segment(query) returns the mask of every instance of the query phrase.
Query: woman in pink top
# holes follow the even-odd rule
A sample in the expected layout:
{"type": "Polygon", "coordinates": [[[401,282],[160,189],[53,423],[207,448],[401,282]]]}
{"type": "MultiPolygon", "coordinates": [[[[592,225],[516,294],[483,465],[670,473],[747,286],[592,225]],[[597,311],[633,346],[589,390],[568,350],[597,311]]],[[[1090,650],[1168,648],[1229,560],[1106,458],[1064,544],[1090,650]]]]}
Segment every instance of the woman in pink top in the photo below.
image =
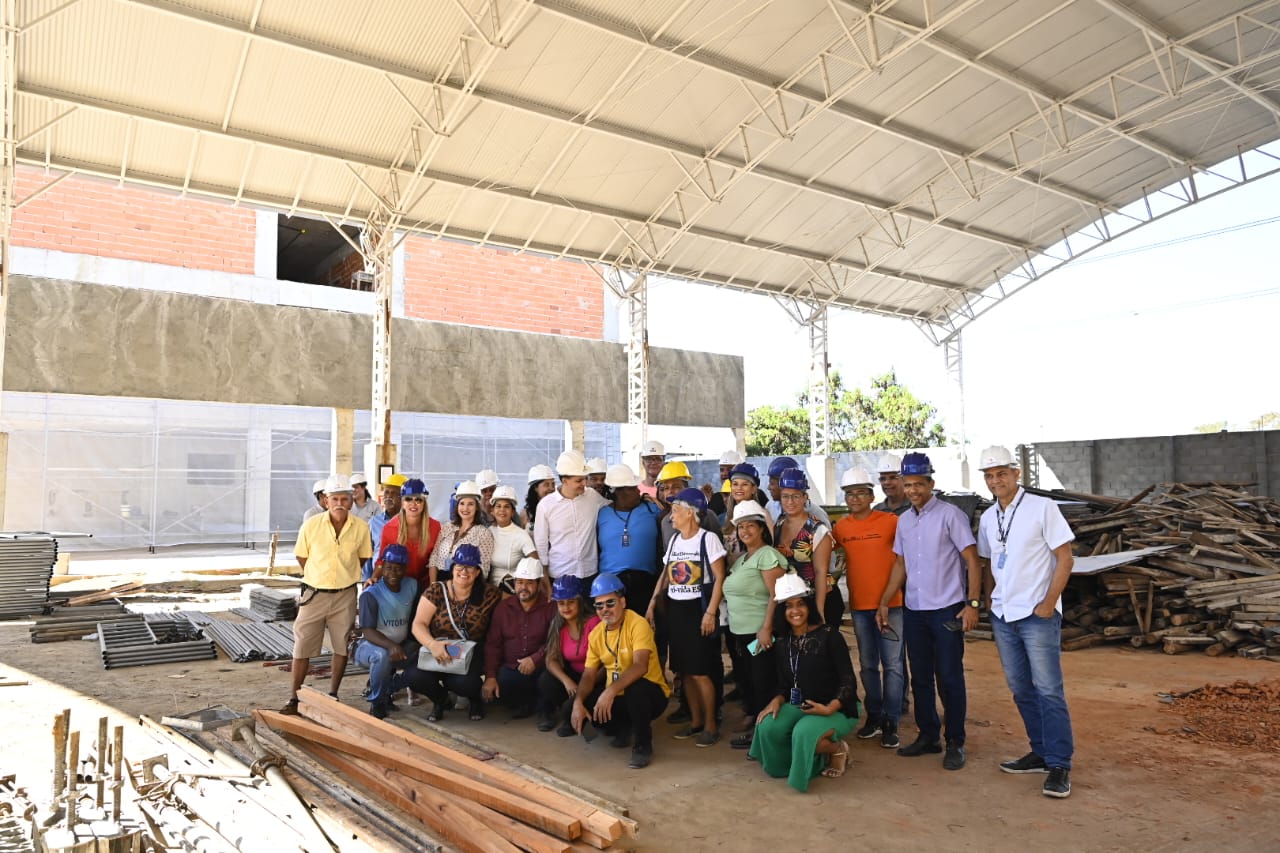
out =
{"type": "Polygon", "coordinates": [[[556,579],[552,585],[552,598],[558,611],[549,629],[545,668],[538,682],[539,696],[537,714],[538,731],[548,731],[555,727],[557,714],[562,720],[556,734],[567,738],[575,733],[570,722],[570,711],[585,665],[590,631],[600,622],[599,617],[584,610],[582,604],[583,585],[581,579],[570,574],[556,579]]]}

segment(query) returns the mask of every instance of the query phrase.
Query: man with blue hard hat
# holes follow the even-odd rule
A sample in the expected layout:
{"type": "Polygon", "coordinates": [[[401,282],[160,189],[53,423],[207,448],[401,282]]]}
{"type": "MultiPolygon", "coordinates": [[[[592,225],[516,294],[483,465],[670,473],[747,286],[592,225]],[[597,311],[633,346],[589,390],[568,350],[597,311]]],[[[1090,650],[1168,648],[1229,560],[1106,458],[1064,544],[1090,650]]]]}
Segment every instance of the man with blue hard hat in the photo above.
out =
{"type": "Polygon", "coordinates": [[[614,574],[600,574],[592,583],[590,594],[595,611],[601,620],[589,635],[585,666],[573,704],[571,719],[573,730],[581,734],[593,722],[603,727],[616,748],[633,747],[629,767],[639,769],[650,765],[653,752],[652,723],[667,706],[669,690],[662,673],[652,630],[644,617],[627,608],[623,582],[614,574]]]}
{"type": "Polygon", "coordinates": [[[945,714],[946,752],[942,766],[951,771],[965,767],[965,724],[967,697],[963,665],[964,633],[977,626],[982,577],[970,521],[961,509],[934,496],[933,466],[925,453],[909,453],[903,459],[901,471],[904,490],[913,507],[899,518],[894,545],[897,557],[875,618],[882,632],[890,625],[890,603],[899,590],[905,588],[903,622],[915,704],[915,719],[919,733],[916,741],[897,750],[899,755],[911,757],[942,752],[941,727],[935,700],[940,696],[945,714]]]}
{"type": "Polygon", "coordinates": [[[410,632],[418,597],[419,588],[416,579],[404,577],[410,554],[403,545],[390,544],[383,551],[381,557],[382,578],[367,588],[359,600],[358,627],[362,636],[354,650],[354,662],[369,669],[369,689],[370,715],[382,719],[391,711],[391,676],[395,670],[405,668],[417,659],[419,645],[410,632]]]}

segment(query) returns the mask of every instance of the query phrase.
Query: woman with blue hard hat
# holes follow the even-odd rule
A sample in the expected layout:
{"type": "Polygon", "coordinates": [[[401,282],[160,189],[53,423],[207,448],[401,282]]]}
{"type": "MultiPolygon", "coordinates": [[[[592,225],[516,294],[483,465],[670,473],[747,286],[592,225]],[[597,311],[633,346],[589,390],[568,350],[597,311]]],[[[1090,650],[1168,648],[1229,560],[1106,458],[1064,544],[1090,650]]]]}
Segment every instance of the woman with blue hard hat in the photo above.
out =
{"type": "MultiPolygon", "coordinates": [[[[430,517],[427,500],[429,493],[421,479],[410,478],[401,485],[401,508],[397,516],[386,523],[380,534],[379,554],[392,544],[398,544],[406,549],[409,557],[405,572],[405,576],[425,585],[429,579],[428,562],[441,528],[440,523],[430,517]]],[[[383,575],[379,564],[373,572],[372,582],[376,582],[383,575]]]]}
{"type": "Polygon", "coordinates": [[[482,557],[479,547],[465,542],[457,547],[451,559],[453,570],[449,578],[428,584],[420,597],[413,621],[412,633],[423,649],[443,665],[450,662],[450,640],[468,640],[476,643],[466,674],[457,675],[411,666],[395,680],[392,693],[405,686],[428,697],[433,704],[427,720],[435,723],[444,717],[446,699],[449,692],[468,699],[471,720],[484,719],[484,707],[481,693],[484,677],[484,643],[494,609],[502,598],[497,589],[485,582],[481,567],[482,557]]]}
{"type": "Polygon", "coordinates": [[[585,585],[583,579],[570,575],[565,575],[552,581],[551,599],[558,610],[548,632],[544,671],[539,679],[538,731],[548,731],[555,727],[556,715],[562,718],[556,735],[565,738],[574,734],[570,719],[571,705],[585,666],[590,632],[601,620],[584,606],[583,598],[585,585]]]}
{"type": "Polygon", "coordinates": [[[805,473],[796,467],[782,471],[778,479],[782,514],[776,522],[774,533],[774,547],[787,559],[792,570],[802,578],[815,592],[818,614],[828,625],[839,628],[844,609],[843,599],[829,572],[833,542],[830,528],[810,515],[807,509],[809,484],[805,473]]]}
{"type": "Polygon", "coordinates": [[[719,741],[719,729],[714,685],[721,667],[718,611],[722,600],[725,575],[725,549],[716,533],[701,528],[701,518],[707,507],[706,498],[699,489],[687,488],[673,496],[669,503],[675,532],[667,546],[663,562],[664,567],[646,615],[652,625],[659,602],[664,602],[670,642],[670,666],[682,679],[691,714],[690,724],[674,734],[677,739],[696,738],[697,747],[711,747],[719,741]]]}
{"type": "Polygon", "coordinates": [[[767,775],[788,778],[789,785],[801,793],[807,791],[812,778],[821,775],[834,778],[842,776],[847,766],[848,746],[842,739],[851,732],[858,716],[855,676],[848,647],[838,629],[822,623],[810,590],[801,578],[793,574],[781,577],[774,586],[775,624],[776,693],[758,716],[749,755],[760,762],[767,775]]]}
{"type": "Polygon", "coordinates": [[[451,572],[451,558],[457,548],[463,544],[475,545],[481,556],[481,569],[487,579],[495,546],[494,537],[484,522],[481,510],[481,491],[476,481],[462,481],[458,486],[455,495],[456,504],[450,521],[442,526],[429,562],[431,582],[448,578],[451,572]]]}

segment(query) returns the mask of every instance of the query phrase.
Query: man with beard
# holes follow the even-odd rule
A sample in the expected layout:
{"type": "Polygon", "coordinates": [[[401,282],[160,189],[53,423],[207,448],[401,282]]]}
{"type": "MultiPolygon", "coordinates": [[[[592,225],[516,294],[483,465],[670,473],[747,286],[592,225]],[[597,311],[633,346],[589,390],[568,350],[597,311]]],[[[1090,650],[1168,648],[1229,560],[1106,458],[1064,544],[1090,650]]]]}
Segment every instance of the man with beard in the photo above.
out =
{"type": "Polygon", "coordinates": [[[485,680],[481,693],[486,703],[498,698],[513,709],[513,719],[522,719],[531,716],[536,705],[538,680],[544,670],[547,636],[555,611],[542,592],[542,565],[536,557],[525,557],[519,562],[513,575],[515,594],[506,598],[495,608],[485,642],[485,680]]]}

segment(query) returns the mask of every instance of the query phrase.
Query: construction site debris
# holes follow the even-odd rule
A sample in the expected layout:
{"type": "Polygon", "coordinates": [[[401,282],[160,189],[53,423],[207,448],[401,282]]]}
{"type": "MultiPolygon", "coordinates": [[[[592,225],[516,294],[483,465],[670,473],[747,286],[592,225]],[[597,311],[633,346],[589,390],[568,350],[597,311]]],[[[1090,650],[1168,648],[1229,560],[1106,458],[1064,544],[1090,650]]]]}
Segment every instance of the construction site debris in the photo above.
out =
{"type": "Polygon", "coordinates": [[[0,619],[24,618],[43,612],[48,602],[50,581],[58,551],[57,538],[45,533],[0,533],[0,619]]]}
{"type": "Polygon", "coordinates": [[[1226,685],[1208,685],[1173,697],[1167,710],[1185,716],[1186,724],[1170,733],[1195,741],[1280,754],[1280,678],[1252,683],[1241,680],[1226,685]]]}

